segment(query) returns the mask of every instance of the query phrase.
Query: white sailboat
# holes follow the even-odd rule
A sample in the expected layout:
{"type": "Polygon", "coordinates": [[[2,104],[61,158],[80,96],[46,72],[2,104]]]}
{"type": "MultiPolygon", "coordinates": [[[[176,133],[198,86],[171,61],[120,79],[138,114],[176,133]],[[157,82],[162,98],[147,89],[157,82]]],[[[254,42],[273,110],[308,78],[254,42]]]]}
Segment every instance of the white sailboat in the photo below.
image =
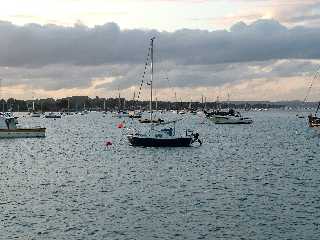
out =
{"type": "Polygon", "coordinates": [[[32,112],[30,114],[31,117],[41,117],[41,113],[36,111],[35,108],[35,104],[33,100],[32,105],[32,112]]]}

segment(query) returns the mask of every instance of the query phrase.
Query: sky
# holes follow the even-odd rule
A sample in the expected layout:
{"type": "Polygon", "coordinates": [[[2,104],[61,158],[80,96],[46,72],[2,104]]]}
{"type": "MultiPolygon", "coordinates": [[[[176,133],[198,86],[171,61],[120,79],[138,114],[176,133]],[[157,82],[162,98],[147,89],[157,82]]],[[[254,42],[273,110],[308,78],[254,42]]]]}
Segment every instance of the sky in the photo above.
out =
{"type": "MultiPolygon", "coordinates": [[[[268,100],[272,101],[303,100],[316,71],[320,68],[320,0],[154,0],[4,0],[0,9],[0,63],[1,97],[24,99],[52,97],[57,98],[74,95],[84,95],[106,97],[117,97],[119,90],[122,96],[130,99],[138,92],[143,74],[151,36],[155,36],[155,94],[159,100],[173,100],[200,101],[202,95],[206,96],[208,101],[225,100],[229,94],[231,100],[268,100]]],[[[320,100],[320,79],[315,79],[309,100],[320,100]]],[[[150,95],[145,83],[140,94],[140,99],[147,99],[150,95]]],[[[150,66],[148,65],[144,83],[149,81],[150,66]]]]}

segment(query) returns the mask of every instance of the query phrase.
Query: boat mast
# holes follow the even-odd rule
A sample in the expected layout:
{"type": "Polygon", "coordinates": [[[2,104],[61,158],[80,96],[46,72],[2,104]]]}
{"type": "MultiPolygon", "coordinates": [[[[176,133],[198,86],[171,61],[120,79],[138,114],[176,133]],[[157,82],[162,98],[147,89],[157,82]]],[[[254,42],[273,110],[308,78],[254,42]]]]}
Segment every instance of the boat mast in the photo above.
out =
{"type": "Polygon", "coordinates": [[[202,94],[201,102],[202,106],[202,110],[204,110],[204,96],[202,94]]]}
{"type": "Polygon", "coordinates": [[[154,42],[155,38],[154,36],[152,39],[151,37],[151,74],[150,91],[150,119],[152,124],[153,113],[152,109],[152,105],[153,89],[153,82],[154,66],[154,58],[153,54],[154,48],[153,50],[154,46],[154,42]]]}
{"type": "Polygon", "coordinates": [[[118,98],[118,112],[120,112],[121,108],[121,102],[120,89],[118,88],[119,93],[118,98]]]}
{"type": "Polygon", "coordinates": [[[316,110],[315,115],[316,116],[320,108],[320,102],[319,102],[316,110]]]}
{"type": "MultiPolygon", "coordinates": [[[[1,86],[2,82],[2,80],[0,77],[0,94],[2,98],[2,90],[1,86]]],[[[0,99],[2,100],[2,111],[4,114],[4,99],[0,99]]]]}

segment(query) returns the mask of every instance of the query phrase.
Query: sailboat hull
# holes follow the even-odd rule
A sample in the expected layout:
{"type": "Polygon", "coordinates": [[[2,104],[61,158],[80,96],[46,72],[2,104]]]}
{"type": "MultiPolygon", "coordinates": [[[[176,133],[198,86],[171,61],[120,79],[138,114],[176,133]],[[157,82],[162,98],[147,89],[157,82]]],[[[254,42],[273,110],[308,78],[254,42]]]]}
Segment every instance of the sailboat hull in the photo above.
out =
{"type": "Polygon", "coordinates": [[[192,142],[192,138],[190,137],[169,138],[153,138],[143,137],[131,136],[131,135],[127,137],[129,141],[132,146],[152,147],[188,147],[190,146],[192,142]]]}
{"type": "Polygon", "coordinates": [[[0,139],[3,138],[38,138],[45,137],[46,128],[25,128],[27,129],[21,128],[17,128],[19,129],[0,129],[0,139]]]}

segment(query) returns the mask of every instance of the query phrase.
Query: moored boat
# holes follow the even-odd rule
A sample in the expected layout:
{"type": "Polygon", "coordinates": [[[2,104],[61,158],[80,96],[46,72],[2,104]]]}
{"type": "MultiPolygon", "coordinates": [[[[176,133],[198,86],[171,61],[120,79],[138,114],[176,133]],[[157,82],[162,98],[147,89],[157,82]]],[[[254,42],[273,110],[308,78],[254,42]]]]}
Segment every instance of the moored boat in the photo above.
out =
{"type": "Polygon", "coordinates": [[[316,127],[320,127],[320,117],[317,117],[315,113],[315,115],[310,114],[308,117],[308,119],[309,127],[313,128],[316,127]]]}
{"type": "Polygon", "coordinates": [[[153,77],[154,69],[153,54],[154,42],[155,38],[153,37],[151,40],[150,52],[151,60],[151,80],[149,84],[150,88],[150,118],[147,122],[151,122],[150,129],[144,132],[138,132],[131,134],[127,136],[128,140],[132,146],[153,147],[189,147],[193,143],[197,141],[201,146],[202,142],[199,139],[199,133],[193,134],[187,134],[190,132],[186,131],[186,136],[177,136],[176,133],[175,123],[179,120],[170,121],[172,122],[160,123],[156,124],[154,123],[153,112],[152,104],[153,100],[152,98],[153,94],[153,77]],[[163,125],[173,124],[174,127],[167,128],[163,128],[163,125]]]}
{"type": "Polygon", "coordinates": [[[30,117],[41,117],[41,113],[40,112],[36,112],[34,111],[30,113],[30,117]]]}
{"type": "Polygon", "coordinates": [[[241,114],[232,109],[231,109],[227,111],[221,111],[221,110],[210,112],[203,111],[208,119],[212,121],[216,124],[252,124],[253,122],[254,121],[250,118],[241,116],[241,114]]]}
{"type": "Polygon", "coordinates": [[[0,138],[28,138],[41,137],[45,137],[46,128],[18,128],[14,117],[8,114],[4,113],[0,113],[0,138]]]}
{"type": "Polygon", "coordinates": [[[58,113],[51,112],[47,114],[46,113],[45,118],[53,118],[54,119],[61,118],[61,114],[59,113],[58,113]]]}
{"type": "Polygon", "coordinates": [[[163,123],[164,121],[163,119],[157,118],[153,118],[152,120],[148,118],[143,118],[145,119],[139,119],[139,122],[142,123],[155,123],[153,124],[163,123]]]}
{"type": "Polygon", "coordinates": [[[195,142],[199,142],[201,146],[202,143],[199,138],[199,134],[198,133],[192,134],[194,133],[188,134],[188,132],[187,131],[185,136],[176,136],[175,132],[175,128],[163,128],[159,130],[155,128],[151,128],[148,132],[144,133],[139,133],[128,135],[128,139],[130,143],[132,146],[153,147],[189,147],[195,142]]]}
{"type": "Polygon", "coordinates": [[[136,119],[141,119],[142,117],[142,112],[138,111],[133,111],[129,112],[129,118],[136,119]]]}

